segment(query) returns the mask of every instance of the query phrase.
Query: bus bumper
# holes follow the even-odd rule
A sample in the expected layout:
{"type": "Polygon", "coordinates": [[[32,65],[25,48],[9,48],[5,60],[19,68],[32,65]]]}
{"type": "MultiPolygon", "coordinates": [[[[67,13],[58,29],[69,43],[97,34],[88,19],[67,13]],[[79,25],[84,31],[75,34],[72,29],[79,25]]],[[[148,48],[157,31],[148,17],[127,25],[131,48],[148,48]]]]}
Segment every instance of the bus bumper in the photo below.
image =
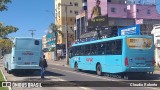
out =
{"type": "Polygon", "coordinates": [[[12,64],[11,69],[36,69],[34,70],[42,69],[38,66],[40,65],[13,65],[12,64]]]}
{"type": "Polygon", "coordinates": [[[124,72],[153,72],[154,71],[154,67],[125,67],[124,72]]]}

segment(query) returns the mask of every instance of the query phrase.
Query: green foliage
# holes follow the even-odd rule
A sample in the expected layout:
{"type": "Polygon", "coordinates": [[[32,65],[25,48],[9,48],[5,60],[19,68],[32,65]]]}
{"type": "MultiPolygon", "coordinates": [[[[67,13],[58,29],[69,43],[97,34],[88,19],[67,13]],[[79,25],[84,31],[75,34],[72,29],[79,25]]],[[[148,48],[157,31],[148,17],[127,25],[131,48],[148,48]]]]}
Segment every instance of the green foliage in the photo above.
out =
{"type": "MultiPolygon", "coordinates": [[[[58,27],[58,26],[52,23],[51,22],[50,28],[52,31],[52,32],[56,34],[56,38],[58,38],[58,35],[57,34],[63,35],[61,36],[64,37],[63,32],[57,29],[58,27]]],[[[57,42],[56,41],[56,43],[57,43],[57,42]]]]}
{"type": "MultiPolygon", "coordinates": [[[[0,22],[0,46],[2,49],[3,50],[10,50],[11,46],[12,48],[13,43],[9,38],[8,40],[7,35],[11,33],[15,32],[19,29],[17,27],[11,26],[4,26],[3,23],[0,22]]],[[[11,0],[0,0],[0,11],[8,10],[7,9],[7,8],[6,4],[11,3],[11,0]]]]}
{"type": "MultiPolygon", "coordinates": [[[[1,70],[0,73],[0,81],[5,81],[3,77],[1,70]]],[[[0,87],[0,90],[8,90],[8,88],[6,87],[0,87]]]]}
{"type": "Polygon", "coordinates": [[[12,47],[13,43],[11,40],[6,38],[7,39],[0,39],[0,47],[4,48],[8,48],[12,47]]]}
{"type": "Polygon", "coordinates": [[[11,3],[11,0],[0,0],[0,11],[2,11],[7,10],[7,6],[6,5],[7,3],[11,3]]]}
{"type": "Polygon", "coordinates": [[[15,32],[19,29],[18,28],[11,26],[3,26],[2,22],[1,24],[0,22],[0,37],[2,38],[6,38],[7,35],[11,33],[15,32]]]}

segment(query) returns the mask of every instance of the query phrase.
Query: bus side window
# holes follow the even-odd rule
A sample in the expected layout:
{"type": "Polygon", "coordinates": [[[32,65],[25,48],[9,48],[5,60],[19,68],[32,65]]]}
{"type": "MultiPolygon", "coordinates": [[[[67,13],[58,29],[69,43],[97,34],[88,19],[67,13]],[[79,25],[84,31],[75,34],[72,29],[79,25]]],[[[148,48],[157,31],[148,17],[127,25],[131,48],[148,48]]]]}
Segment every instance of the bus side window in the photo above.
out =
{"type": "Polygon", "coordinates": [[[111,44],[111,53],[114,55],[116,52],[115,53],[116,49],[115,41],[112,41],[111,44]]]}
{"type": "Polygon", "coordinates": [[[108,42],[106,42],[106,51],[105,49],[106,53],[107,54],[111,54],[110,51],[111,47],[110,49],[110,43],[108,42]]]}
{"type": "Polygon", "coordinates": [[[117,40],[116,43],[116,54],[121,55],[122,53],[122,40],[117,40]]]}
{"type": "Polygon", "coordinates": [[[105,54],[105,50],[106,46],[105,43],[98,43],[98,54],[100,55],[104,55],[105,54]]]}
{"type": "Polygon", "coordinates": [[[89,45],[85,45],[84,48],[84,55],[90,55],[90,45],[88,44],[89,45]]]}
{"type": "Polygon", "coordinates": [[[115,48],[114,41],[110,41],[106,42],[106,48],[105,51],[106,49],[106,54],[112,55],[114,52],[115,48]]]}
{"type": "Polygon", "coordinates": [[[90,50],[91,54],[92,55],[96,55],[97,53],[97,44],[92,44],[91,47],[91,52],[90,50]]]}
{"type": "Polygon", "coordinates": [[[77,47],[74,47],[74,56],[78,55],[77,54],[77,47]]]}

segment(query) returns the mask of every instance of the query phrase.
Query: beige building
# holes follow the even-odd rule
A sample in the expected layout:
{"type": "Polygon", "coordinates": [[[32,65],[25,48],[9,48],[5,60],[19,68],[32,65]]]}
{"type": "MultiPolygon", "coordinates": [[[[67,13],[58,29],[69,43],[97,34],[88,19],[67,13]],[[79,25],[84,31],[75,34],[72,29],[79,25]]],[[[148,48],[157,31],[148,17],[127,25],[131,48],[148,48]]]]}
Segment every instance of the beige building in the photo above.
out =
{"type": "Polygon", "coordinates": [[[70,43],[74,41],[74,26],[76,19],[76,14],[77,16],[82,8],[82,0],[55,0],[55,24],[58,25],[58,30],[61,30],[63,33],[64,34],[62,38],[62,35],[58,35],[58,44],[64,44],[66,43],[65,39],[66,31],[66,26],[65,28],[66,22],[65,24],[66,20],[65,22],[66,13],[66,10],[64,5],[63,4],[67,5],[71,5],[73,6],[68,6],[67,9],[67,21],[68,25],[69,39],[70,43]]]}
{"type": "Polygon", "coordinates": [[[47,43],[46,39],[46,35],[45,34],[42,38],[42,49],[46,48],[46,43],[47,43]]]}

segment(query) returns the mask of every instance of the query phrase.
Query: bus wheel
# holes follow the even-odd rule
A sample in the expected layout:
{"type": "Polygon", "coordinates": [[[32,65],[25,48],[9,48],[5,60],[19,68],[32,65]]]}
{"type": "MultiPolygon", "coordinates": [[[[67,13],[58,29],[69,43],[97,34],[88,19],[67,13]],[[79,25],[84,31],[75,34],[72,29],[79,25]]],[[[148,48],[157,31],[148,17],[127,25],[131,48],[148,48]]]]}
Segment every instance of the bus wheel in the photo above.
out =
{"type": "Polygon", "coordinates": [[[10,72],[9,68],[7,63],[7,73],[10,74],[11,74],[11,70],[10,72]]]}
{"type": "Polygon", "coordinates": [[[8,70],[6,69],[8,68],[4,67],[5,70],[8,70]]]}
{"type": "Polygon", "coordinates": [[[74,66],[74,70],[77,71],[78,71],[78,63],[76,62],[74,66]]]}
{"type": "Polygon", "coordinates": [[[11,74],[11,72],[7,67],[7,73],[10,74],[11,74]]]}
{"type": "Polygon", "coordinates": [[[97,75],[101,76],[102,74],[102,69],[100,64],[99,63],[96,67],[96,71],[97,75]]]}

